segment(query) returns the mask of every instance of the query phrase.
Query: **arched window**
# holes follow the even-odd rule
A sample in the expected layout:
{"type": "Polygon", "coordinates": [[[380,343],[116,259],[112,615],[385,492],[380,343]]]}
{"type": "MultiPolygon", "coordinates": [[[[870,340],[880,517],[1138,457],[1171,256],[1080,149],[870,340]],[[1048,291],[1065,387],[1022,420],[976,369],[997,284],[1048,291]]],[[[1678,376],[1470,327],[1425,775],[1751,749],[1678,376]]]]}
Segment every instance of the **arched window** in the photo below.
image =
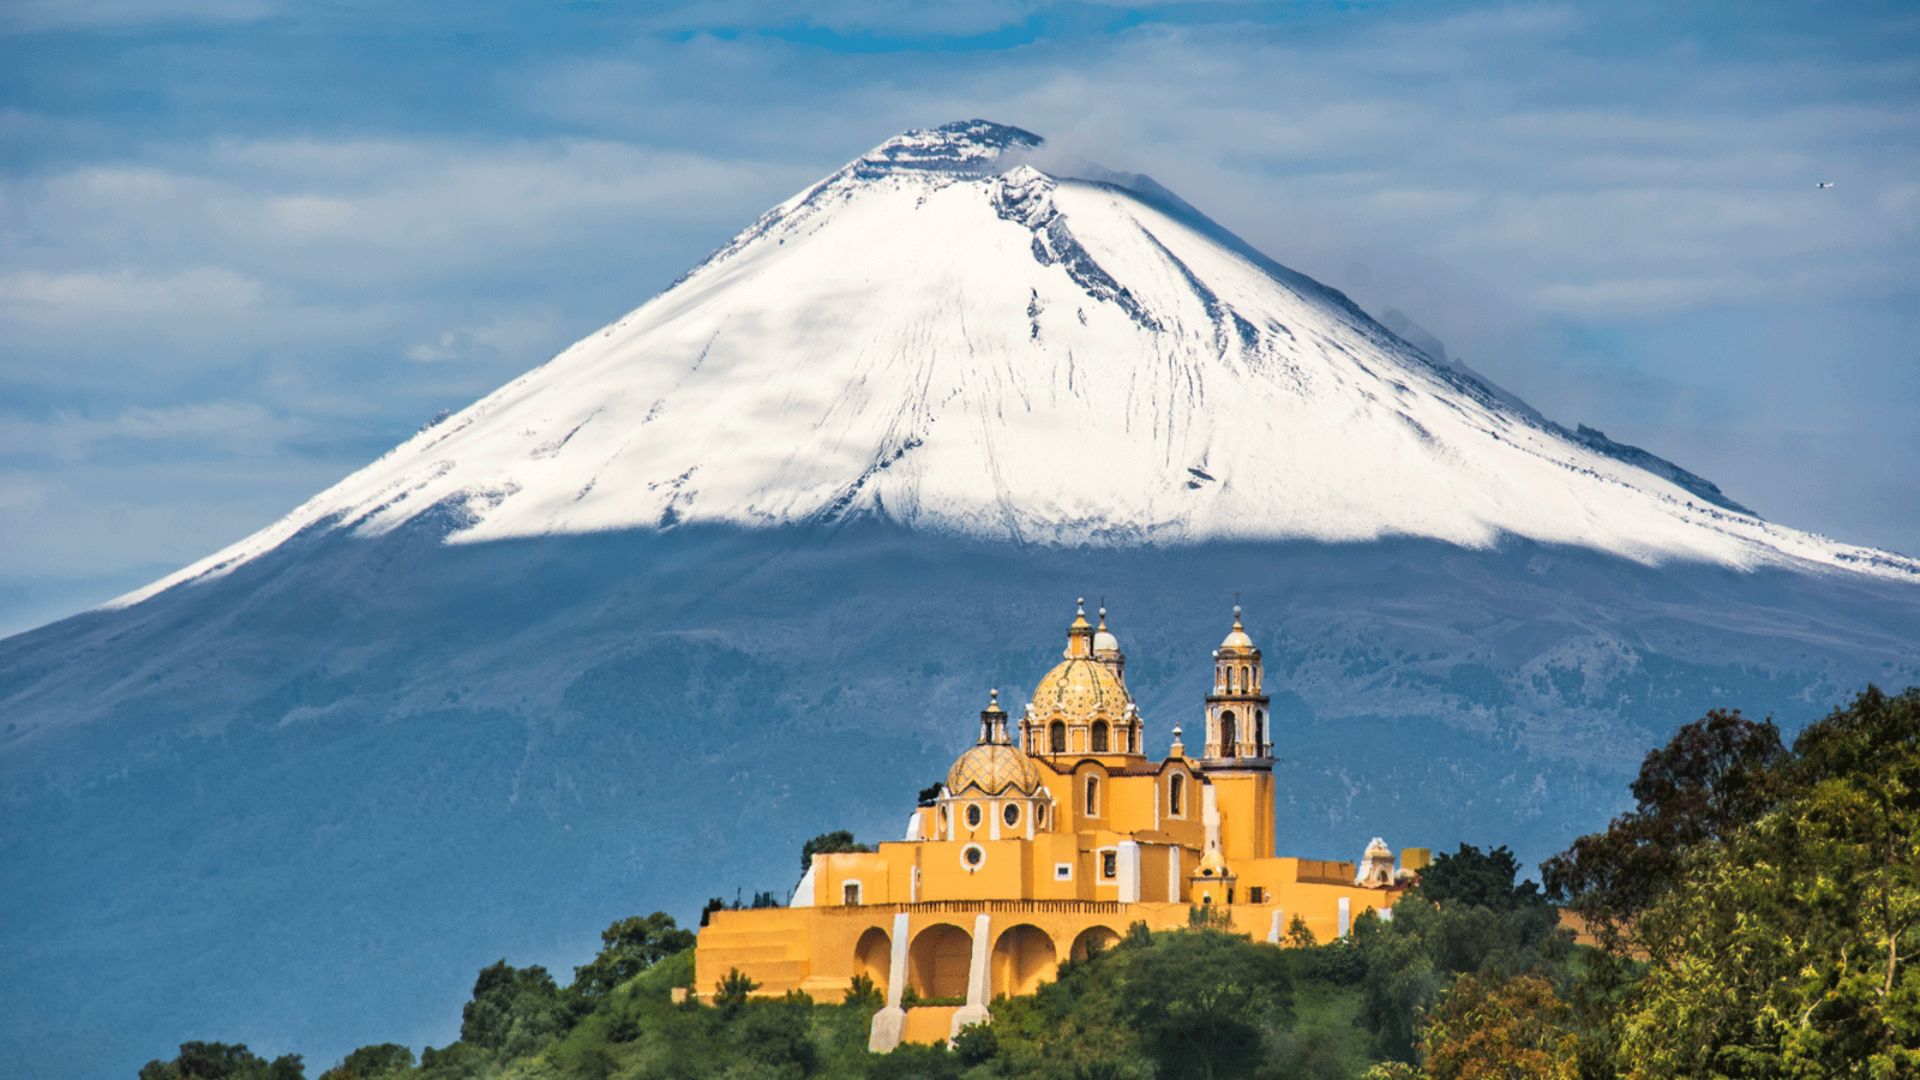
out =
{"type": "Polygon", "coordinates": [[[1270,744],[1270,735],[1264,710],[1256,710],[1256,735],[1259,741],[1260,749],[1265,750],[1270,744]]]}
{"type": "Polygon", "coordinates": [[[1096,721],[1092,728],[1092,735],[1091,750],[1095,753],[1104,753],[1108,751],[1109,735],[1108,725],[1103,721],[1096,721]]]}
{"type": "Polygon", "coordinates": [[[1228,667],[1226,673],[1226,692],[1231,694],[1236,692],[1235,681],[1235,673],[1233,668],[1228,667]]]}
{"type": "Polygon", "coordinates": [[[1238,743],[1235,715],[1230,709],[1221,713],[1220,724],[1220,752],[1223,757],[1238,757],[1237,748],[1238,743]]]}
{"type": "Polygon", "coordinates": [[[1061,754],[1067,752],[1067,739],[1066,728],[1063,722],[1056,721],[1051,724],[1049,731],[1050,752],[1054,754],[1061,754]]]}
{"type": "Polygon", "coordinates": [[[1085,787],[1085,808],[1084,812],[1088,817],[1097,816],[1099,785],[1098,778],[1089,776],[1086,780],[1085,787]]]}
{"type": "Polygon", "coordinates": [[[1171,777],[1169,785],[1169,810],[1170,816],[1178,817],[1183,815],[1184,792],[1185,780],[1184,776],[1176,774],[1171,777]]]}
{"type": "Polygon", "coordinates": [[[1241,685],[1244,692],[1251,693],[1253,689],[1249,667],[1243,666],[1241,669],[1241,685]]]}

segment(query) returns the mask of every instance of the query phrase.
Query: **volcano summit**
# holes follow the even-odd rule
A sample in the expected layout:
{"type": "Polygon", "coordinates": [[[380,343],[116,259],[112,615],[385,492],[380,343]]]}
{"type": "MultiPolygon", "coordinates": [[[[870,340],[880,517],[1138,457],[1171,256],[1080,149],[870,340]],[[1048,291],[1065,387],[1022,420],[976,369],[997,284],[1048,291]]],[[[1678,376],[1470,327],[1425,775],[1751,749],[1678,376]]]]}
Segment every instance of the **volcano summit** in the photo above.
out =
{"type": "Polygon", "coordinates": [[[1584,546],[1649,562],[1681,557],[1736,566],[1795,561],[1854,567],[1920,581],[1920,563],[1768,525],[1681,469],[1648,470],[1601,438],[1575,437],[1472,376],[1423,355],[1332,290],[1272,262],[1155,185],[1056,177],[1022,162],[1042,141],[1024,130],[974,120],[896,136],[774,209],[660,296],[311,501],[280,524],[133,597],[251,558],[316,522],[378,535],[435,508],[462,516],[461,542],[701,522],[778,527],[870,516],[936,532],[1018,542],[1127,545],[1280,538],[1346,541],[1408,535],[1485,548],[1504,535],[1584,546]]]}
{"type": "MultiPolygon", "coordinates": [[[[1354,835],[1512,844],[1533,859],[1606,822],[1644,750],[1707,708],[1736,705],[1796,728],[1862,687],[1920,682],[1920,562],[1770,524],[1686,470],[1582,427],[1567,428],[1388,331],[1339,293],[1275,263],[1146,178],[1050,170],[1038,136],[973,120],[894,137],[772,210],[660,295],[472,406],[448,416],[254,536],[100,609],[0,642],[0,858],[17,883],[1,893],[0,1074],[124,1073],[186,1037],[234,1039],[330,1059],[356,1041],[445,1042],[473,971],[505,954],[565,970],[613,917],[660,907],[689,917],[709,895],[792,885],[753,877],[828,828],[891,840],[904,823],[872,816],[945,774],[986,688],[1035,667],[1075,594],[1102,595],[1138,656],[1184,656],[1211,643],[1236,591],[1267,651],[1279,842],[1308,856],[1352,859],[1354,835]]],[[[1127,670],[1155,754],[1205,690],[1203,674],[1146,660],[1127,670]]]]}

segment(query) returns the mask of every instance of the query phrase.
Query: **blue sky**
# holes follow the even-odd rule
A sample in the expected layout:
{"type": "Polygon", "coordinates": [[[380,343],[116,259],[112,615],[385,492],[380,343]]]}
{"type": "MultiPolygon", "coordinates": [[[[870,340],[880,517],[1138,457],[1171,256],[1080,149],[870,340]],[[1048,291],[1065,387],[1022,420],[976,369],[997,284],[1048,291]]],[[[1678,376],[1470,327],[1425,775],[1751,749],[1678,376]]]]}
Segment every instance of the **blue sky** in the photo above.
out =
{"type": "Polygon", "coordinates": [[[1107,167],[1148,173],[1281,261],[1346,290],[1373,312],[1401,311],[1469,363],[1564,423],[1584,422],[1679,461],[1772,519],[1860,542],[1920,552],[1920,10],[1910,5],[1566,4],[882,2],[416,5],[268,0],[14,0],[0,9],[0,634],[104,601],[241,537],[395,444],[441,409],[460,407],[641,302],[766,208],[897,130],[976,115],[1020,125],[1107,167]]]}

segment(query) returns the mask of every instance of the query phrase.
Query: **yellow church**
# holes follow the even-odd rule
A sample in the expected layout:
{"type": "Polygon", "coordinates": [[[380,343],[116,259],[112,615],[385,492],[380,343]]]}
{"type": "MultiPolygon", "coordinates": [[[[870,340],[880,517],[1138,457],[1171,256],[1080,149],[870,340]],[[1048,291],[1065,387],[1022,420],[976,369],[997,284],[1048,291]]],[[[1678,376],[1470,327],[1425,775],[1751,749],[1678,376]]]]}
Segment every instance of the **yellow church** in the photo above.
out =
{"type": "Polygon", "coordinates": [[[1429,856],[1425,849],[1406,848],[1399,859],[1377,838],[1357,863],[1276,856],[1272,740],[1261,658],[1235,607],[1232,627],[1213,654],[1213,685],[1204,702],[1204,737],[1192,757],[1177,725],[1166,758],[1147,757],[1145,723],[1126,686],[1124,656],[1101,608],[1098,626],[1088,623],[1083,602],[1067,632],[1064,658],[1041,678],[1016,724],[999,705],[997,690],[980,716],[978,739],[955,760],[937,797],[915,811],[902,841],[881,843],[873,853],[815,854],[788,907],[714,912],[697,939],[695,988],[703,996],[736,968],[768,996],[799,990],[821,1001],[839,1002],[858,975],[871,980],[887,1002],[873,1020],[870,1047],[883,1052],[903,1041],[944,1041],[965,1025],[989,1022],[995,998],[1026,993],[1053,977],[1060,963],[1111,945],[1136,921],[1158,930],[1187,926],[1198,908],[1216,925],[1278,945],[1297,917],[1320,941],[1345,935],[1361,912],[1378,909],[1383,918],[1429,856]]]}

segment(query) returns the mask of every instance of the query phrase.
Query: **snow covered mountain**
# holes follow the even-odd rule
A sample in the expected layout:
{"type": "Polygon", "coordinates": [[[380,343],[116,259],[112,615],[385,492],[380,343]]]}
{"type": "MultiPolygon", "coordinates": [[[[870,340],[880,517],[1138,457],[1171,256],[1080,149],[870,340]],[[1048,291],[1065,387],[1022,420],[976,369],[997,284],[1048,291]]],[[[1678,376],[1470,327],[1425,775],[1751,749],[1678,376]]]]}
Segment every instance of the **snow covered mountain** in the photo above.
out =
{"type": "Polygon", "coordinates": [[[1650,563],[1678,557],[1740,567],[1796,560],[1920,580],[1920,562],[1776,527],[1678,478],[1691,475],[1584,428],[1571,434],[1458,368],[1428,358],[1333,291],[1271,262],[1151,183],[1052,176],[1024,162],[1042,140],[1017,128],[973,120],[894,137],[773,210],[658,297],[483,400],[428,429],[263,532],[126,599],[244,562],[318,521],[379,535],[437,506],[464,517],[455,542],[695,523],[781,526],[875,514],[911,527],[1019,542],[1130,544],[1278,538],[1348,541],[1408,535],[1485,548],[1504,535],[1594,548],[1650,563]]]}
{"type": "Polygon", "coordinates": [[[1195,721],[1231,597],[1242,595],[1274,696],[1280,844],[1301,855],[1349,859],[1375,834],[1398,844],[1504,843],[1536,860],[1617,812],[1643,752],[1707,708],[1736,706],[1796,728],[1864,686],[1920,683],[1920,565],[1766,523],[1687,470],[1586,427],[1563,428],[1461,365],[1410,346],[1336,293],[1268,259],[1144,176],[1051,172],[1035,135],[975,120],[893,138],[764,216],[663,294],[471,407],[447,417],[257,535],[106,607],[0,642],[0,1076],[123,1076],[187,1038],[236,1040],[325,1067],[358,1041],[447,1042],[476,970],[503,956],[566,973],[615,917],[662,908],[689,919],[709,896],[788,887],[800,842],[836,827],[872,839],[895,834],[915,794],[971,742],[984,689],[1000,685],[1011,708],[1058,655],[1074,595],[1107,596],[1152,750],[1195,721]]]}

